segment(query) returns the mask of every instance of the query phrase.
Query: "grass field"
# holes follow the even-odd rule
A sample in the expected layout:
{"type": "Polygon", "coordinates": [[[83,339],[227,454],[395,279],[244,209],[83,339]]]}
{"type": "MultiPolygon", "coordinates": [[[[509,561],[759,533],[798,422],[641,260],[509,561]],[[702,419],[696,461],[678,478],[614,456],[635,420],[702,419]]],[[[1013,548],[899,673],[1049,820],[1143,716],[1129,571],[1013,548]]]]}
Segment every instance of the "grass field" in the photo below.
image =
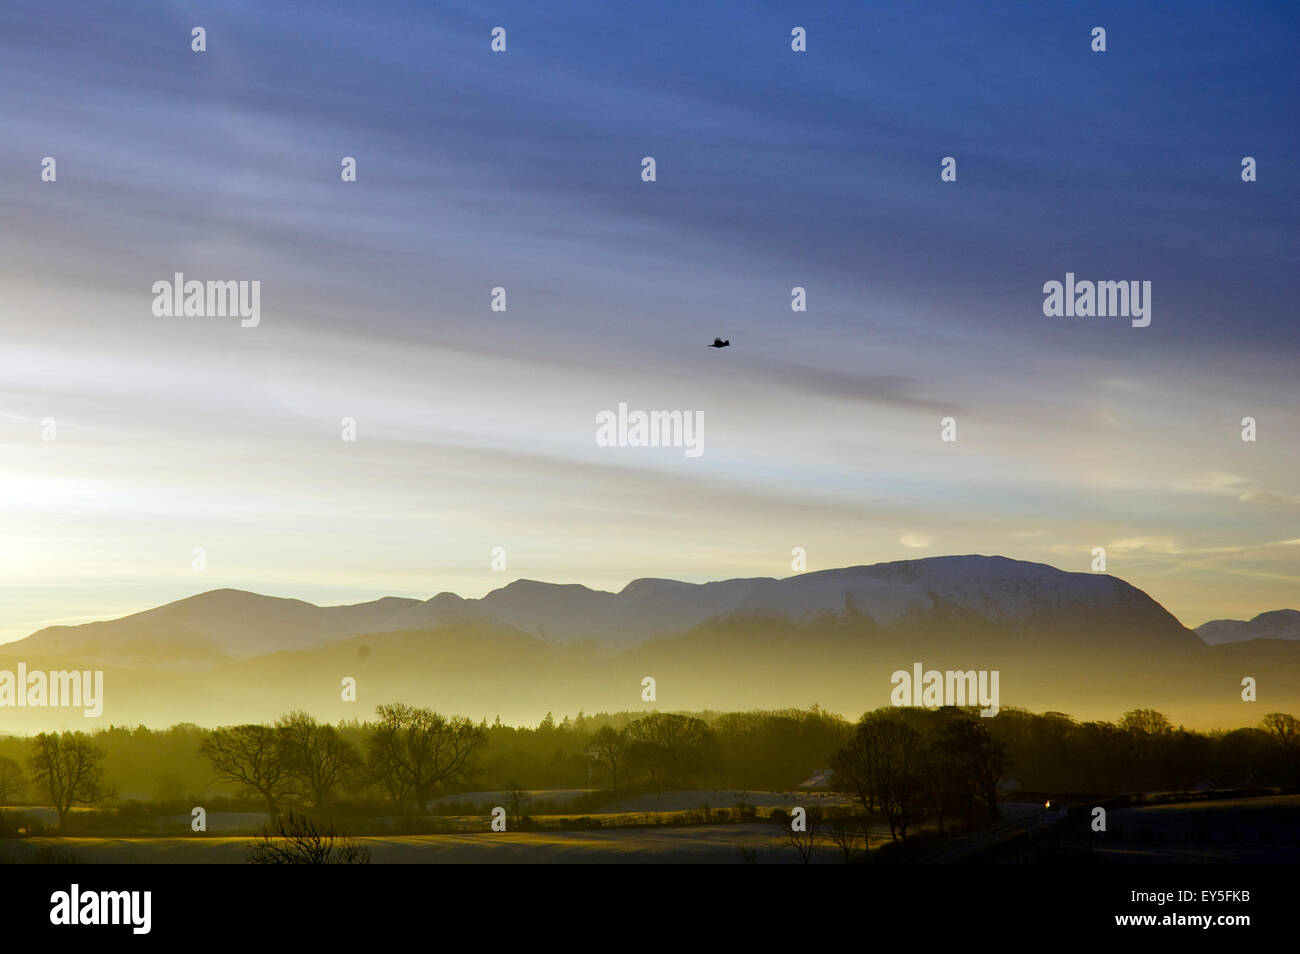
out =
{"type": "MultiPolygon", "coordinates": [[[[353,839],[370,850],[373,863],[414,864],[451,863],[742,863],[741,845],[756,852],[758,863],[798,863],[800,859],[781,828],[764,824],[604,830],[585,832],[476,832],[459,834],[362,837],[353,839]]],[[[101,838],[32,838],[0,847],[12,862],[32,861],[43,847],[70,853],[72,862],[88,864],[240,864],[248,861],[248,837],[209,836],[199,837],[101,838]]],[[[839,851],[827,842],[817,848],[817,863],[839,861],[839,851]]]]}
{"type": "MultiPolygon", "coordinates": [[[[714,791],[682,791],[630,796],[584,816],[564,811],[537,816],[547,830],[490,832],[488,812],[501,793],[473,793],[458,800],[482,809],[481,814],[427,818],[449,829],[435,834],[371,834],[352,837],[380,864],[493,863],[788,863],[801,862],[785,825],[762,818],[770,811],[797,805],[835,807],[848,804],[842,797],[792,792],[746,793],[714,791]],[[739,800],[758,808],[760,821],[719,823],[702,810],[733,807],[739,800]],[[602,827],[583,830],[548,830],[577,817],[588,817],[602,827]]],[[[940,843],[916,859],[943,862],[980,858],[1008,860],[1023,854],[1024,834],[1033,831],[1083,852],[1087,860],[1127,863],[1174,862],[1300,862],[1300,794],[1231,798],[1215,797],[1115,807],[1110,810],[1106,835],[1089,834],[1086,811],[1070,813],[1055,804],[1049,812],[1040,802],[1003,802],[1001,823],[940,843]]],[[[267,817],[258,813],[213,813],[206,833],[188,833],[188,816],[174,818],[176,834],[137,836],[41,836],[0,840],[0,862],[108,864],[240,864],[248,861],[253,834],[267,817]]],[[[842,857],[823,822],[813,857],[815,863],[839,862],[842,857]]],[[[874,851],[889,840],[888,828],[878,822],[868,829],[869,845],[874,851]]],[[[538,801],[560,804],[559,791],[533,792],[538,801]]],[[[914,826],[915,835],[932,826],[914,826]]]]}

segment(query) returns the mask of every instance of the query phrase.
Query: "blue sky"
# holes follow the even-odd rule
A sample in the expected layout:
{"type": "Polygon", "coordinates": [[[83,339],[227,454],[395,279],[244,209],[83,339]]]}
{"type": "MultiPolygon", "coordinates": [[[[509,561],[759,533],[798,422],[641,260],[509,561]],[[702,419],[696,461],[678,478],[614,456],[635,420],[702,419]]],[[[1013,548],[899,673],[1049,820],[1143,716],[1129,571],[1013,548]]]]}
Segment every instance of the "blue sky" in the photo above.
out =
{"type": "Polygon", "coordinates": [[[947,553],[995,552],[1086,571],[1092,546],[1107,546],[1112,572],[1146,589],[1188,624],[1297,605],[1297,410],[1298,14],[1294,4],[908,4],[152,4],[40,4],[18,0],[0,8],[0,196],[6,211],[0,316],[0,578],[11,608],[0,616],[0,640],[55,620],[114,615],[226,584],[319,601],[482,592],[519,576],[616,588],[641,575],[695,579],[788,574],[792,547],[806,547],[810,569],[947,553]],[[707,452],[693,461],[668,448],[597,448],[594,415],[619,404],[702,411],[707,452]],[[154,317],[150,285],[179,271],[192,278],[261,280],[262,324],[154,317]],[[1070,271],[1085,279],[1152,281],[1153,323],[1043,317],[1041,285],[1070,271]],[[939,418],[958,418],[958,442],[939,443],[939,418]],[[340,182],[340,157],[357,157],[358,182],[340,182]],[[1257,443],[1238,439],[1244,415],[1260,421],[1257,443]],[[790,312],[793,285],[808,288],[808,312],[790,312]],[[489,311],[491,287],[507,288],[508,312],[489,311]],[[941,157],[957,158],[958,181],[939,182],[941,157]],[[57,158],[58,182],[40,182],[41,157],[57,158]],[[341,417],[357,418],[359,440],[339,441],[341,417]],[[791,27],[807,28],[808,52],[790,51],[791,27]],[[207,53],[190,51],[191,27],[207,29],[207,53]],[[507,28],[508,51],[490,52],[492,27],[507,28]],[[1107,29],[1107,53],[1089,50],[1093,26],[1107,29]],[[1258,182],[1239,179],[1245,155],[1258,159],[1258,182]],[[504,574],[488,569],[493,546],[508,550],[504,574]],[[640,181],[645,155],[657,158],[657,182],[640,181]],[[44,417],[57,419],[58,441],[39,440],[44,417]],[[190,568],[194,546],[209,553],[204,575],[190,568]]]}

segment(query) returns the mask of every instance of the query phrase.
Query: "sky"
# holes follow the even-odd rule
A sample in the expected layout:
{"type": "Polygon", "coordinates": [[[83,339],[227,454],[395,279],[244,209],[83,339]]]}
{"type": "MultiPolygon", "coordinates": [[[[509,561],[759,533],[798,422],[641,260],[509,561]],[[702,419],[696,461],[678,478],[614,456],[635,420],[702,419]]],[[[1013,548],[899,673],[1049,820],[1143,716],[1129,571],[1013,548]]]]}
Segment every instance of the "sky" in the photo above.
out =
{"type": "Polygon", "coordinates": [[[453,4],[54,3],[11,0],[0,7],[0,203],[0,642],[52,624],[113,617],[227,585],[325,604],[452,591],[475,597],[519,577],[617,590],[639,576],[702,580],[790,575],[796,546],[813,569],[949,554],[987,552],[1089,572],[1093,547],[1106,547],[1107,571],[1144,589],[1188,625],[1300,605],[1300,472],[1296,303],[1300,285],[1300,9],[1293,4],[1075,4],[863,3],[453,4]],[[1081,279],[1151,281],[1151,323],[1043,315],[1043,284],[1081,279]],[[261,281],[261,319],[155,316],[153,282],[187,279],[261,281]],[[701,415],[704,450],[597,445],[596,415],[620,405],[701,415]],[[357,182],[341,181],[342,157],[356,158],[357,182]],[[1258,181],[1242,182],[1242,157],[1255,157],[1258,181]],[[956,158],[957,181],[940,181],[944,156],[956,158]],[[1106,52],[1091,51],[1093,27],[1107,29],[1106,52]],[[791,311],[793,287],[806,288],[807,311],[791,311]],[[1257,441],[1240,439],[1244,416],[1256,418],[1257,441]],[[806,29],[807,52],[791,50],[793,27],[806,29]],[[190,49],[194,26],[206,29],[206,52],[190,49]],[[40,179],[45,156],[57,160],[57,181],[40,179]],[[506,311],[491,310],[492,288],[506,288],[506,311]],[[506,51],[490,49],[495,26],[506,28],[506,51]],[[957,440],[941,441],[941,419],[952,416],[957,440]],[[656,181],[642,181],[644,156],[656,159],[656,181]]]}

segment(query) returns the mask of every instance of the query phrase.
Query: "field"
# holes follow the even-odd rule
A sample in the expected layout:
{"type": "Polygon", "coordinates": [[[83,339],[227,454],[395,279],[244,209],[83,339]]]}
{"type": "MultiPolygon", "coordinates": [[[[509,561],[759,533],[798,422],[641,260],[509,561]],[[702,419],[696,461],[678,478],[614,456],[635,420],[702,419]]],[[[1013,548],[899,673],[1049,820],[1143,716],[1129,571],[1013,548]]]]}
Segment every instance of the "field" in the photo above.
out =
{"type": "MultiPolygon", "coordinates": [[[[589,816],[604,826],[593,830],[492,832],[489,828],[489,811],[503,801],[500,791],[457,794],[454,802],[482,807],[482,815],[432,815],[428,821],[456,830],[437,834],[358,836],[353,840],[369,849],[373,863],[741,863],[743,847],[761,863],[796,862],[800,859],[789,843],[786,827],[772,822],[700,824],[704,809],[730,809],[742,801],[755,807],[761,817],[775,808],[849,806],[848,798],[824,793],[705,790],[650,793],[624,798],[589,816]],[[696,823],[680,825],[684,812],[696,823]]],[[[210,813],[207,834],[189,834],[189,816],[170,816],[159,821],[182,834],[138,837],[37,837],[0,842],[0,861],[23,862],[60,857],[90,864],[238,864],[247,861],[250,837],[268,819],[264,813],[210,813]]],[[[530,802],[562,804],[588,791],[568,789],[530,791],[530,802]]],[[[840,852],[826,838],[815,850],[815,862],[838,861],[840,852]]],[[[542,824],[555,827],[581,816],[558,810],[538,817],[542,824]]],[[[889,839],[887,828],[873,828],[869,835],[872,848],[889,839]]],[[[23,811],[48,824],[55,819],[49,809],[34,808],[23,811]]]]}
{"type": "MultiPolygon", "coordinates": [[[[782,830],[768,825],[717,825],[682,828],[625,829],[572,832],[475,832],[459,834],[364,837],[354,839],[370,850],[373,863],[411,864],[472,863],[741,863],[741,846],[756,851],[759,863],[797,863],[799,859],[782,830]]],[[[241,864],[247,860],[249,839],[245,837],[215,836],[209,837],[97,838],[40,838],[24,841],[19,852],[10,851],[10,861],[30,860],[46,845],[70,853],[78,864],[241,864]]],[[[838,851],[829,843],[817,849],[816,862],[838,861],[838,851]]]]}
{"type": "Polygon", "coordinates": [[[1110,814],[1109,825],[1113,839],[1095,853],[1105,861],[1132,863],[1300,863],[1300,796],[1289,795],[1231,800],[1218,799],[1118,809],[1110,814]]]}
{"type": "MultiPolygon", "coordinates": [[[[437,830],[425,833],[373,833],[399,827],[397,819],[367,819],[366,833],[351,836],[379,864],[495,863],[801,863],[784,818],[769,815],[799,806],[835,811],[852,807],[845,796],[802,792],[671,791],[630,796],[582,816],[562,809],[566,801],[586,794],[585,790],[539,790],[529,793],[530,801],[558,807],[534,814],[535,829],[491,832],[489,812],[503,800],[500,792],[465,793],[455,798],[460,806],[474,805],[481,813],[423,816],[407,823],[437,830]],[[740,822],[733,810],[739,801],[755,808],[755,820],[740,822]]],[[[1088,804],[1046,806],[1040,801],[1004,801],[1001,821],[956,837],[936,840],[934,819],[912,826],[909,860],[933,863],[1066,860],[1094,863],[1230,862],[1293,863],[1300,860],[1300,794],[1239,797],[1179,795],[1151,804],[1113,806],[1108,811],[1106,833],[1092,833],[1088,804]]],[[[247,862],[253,838],[268,816],[251,812],[211,812],[206,833],[190,833],[188,815],[159,818],[161,834],[38,836],[0,840],[0,863],[157,864],[239,864],[247,862]]],[[[822,821],[811,857],[813,863],[840,863],[844,857],[829,835],[832,822],[822,821]]],[[[888,828],[878,816],[866,826],[867,846],[874,852],[891,841],[888,828]]],[[[52,822],[48,809],[31,809],[28,816],[52,822]]]]}

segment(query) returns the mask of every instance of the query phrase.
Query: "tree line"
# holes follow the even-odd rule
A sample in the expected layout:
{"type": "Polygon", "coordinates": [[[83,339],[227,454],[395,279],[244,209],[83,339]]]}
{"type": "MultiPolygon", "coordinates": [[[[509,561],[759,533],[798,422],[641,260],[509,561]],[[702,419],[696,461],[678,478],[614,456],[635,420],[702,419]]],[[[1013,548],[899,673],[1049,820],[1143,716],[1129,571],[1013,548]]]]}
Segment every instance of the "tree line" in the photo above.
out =
{"type": "Polygon", "coordinates": [[[629,713],[546,720],[534,728],[479,722],[398,703],[378,706],[370,722],[320,723],[305,712],[290,712],[271,725],[249,724],[206,730],[187,724],[160,731],[113,727],[94,733],[42,733],[30,738],[0,737],[0,806],[30,799],[54,807],[62,827],[72,807],[125,798],[143,783],[156,785],[173,800],[200,797],[213,786],[259,800],[273,817],[287,806],[321,810],[343,800],[367,804],[381,799],[398,815],[427,813],[434,797],[472,789],[598,788],[616,792],[698,787],[773,790],[792,789],[819,770],[833,769],[832,786],[851,795],[867,813],[882,813],[900,838],[920,815],[970,822],[996,812],[999,784],[1011,779],[1025,790],[1100,794],[1157,789],[1185,790],[1205,781],[1216,787],[1300,784],[1300,721],[1285,713],[1268,713],[1256,727],[1206,734],[1175,727],[1160,712],[1133,709],[1117,722],[1076,722],[1067,715],[1006,709],[990,720],[959,709],[884,708],[851,723],[820,709],[730,713],[629,713]]]}
{"type": "MultiPolygon", "coordinates": [[[[295,801],[317,811],[327,807],[341,791],[354,793],[369,788],[382,791],[396,814],[426,813],[433,798],[469,785],[479,774],[481,757],[489,742],[489,728],[462,717],[447,717],[426,708],[396,704],[379,706],[360,746],[353,745],[335,726],[318,722],[304,712],[291,712],[271,726],[252,724],[214,730],[204,737],[199,747],[217,779],[240,786],[263,800],[270,816],[277,817],[284,802],[295,801]]],[[[591,765],[604,773],[614,791],[641,780],[654,789],[687,785],[707,772],[719,770],[723,764],[714,731],[700,718],[668,713],[650,713],[619,729],[607,724],[594,732],[585,751],[591,765]]]]}

